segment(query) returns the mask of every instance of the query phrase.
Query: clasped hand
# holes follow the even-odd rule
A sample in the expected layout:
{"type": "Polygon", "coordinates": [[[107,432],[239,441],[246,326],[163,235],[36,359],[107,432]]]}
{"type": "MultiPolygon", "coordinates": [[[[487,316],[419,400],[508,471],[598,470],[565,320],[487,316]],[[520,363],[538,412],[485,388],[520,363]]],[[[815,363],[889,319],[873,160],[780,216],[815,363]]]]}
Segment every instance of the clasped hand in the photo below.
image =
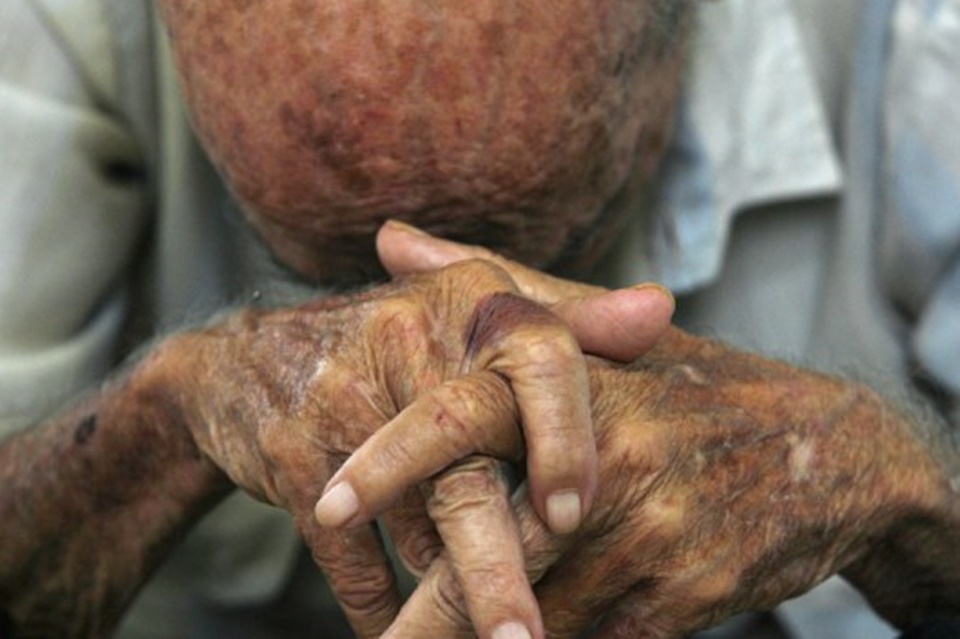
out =
{"type": "Polygon", "coordinates": [[[486,262],[471,261],[430,274],[413,276],[363,294],[322,300],[293,309],[243,311],[210,328],[181,335],[167,343],[162,360],[174,369],[167,379],[181,380],[172,391],[200,450],[238,486],[258,498],[288,510],[360,637],[381,635],[396,617],[400,604],[392,570],[373,520],[379,512],[403,562],[420,576],[443,549],[457,567],[477,633],[488,638],[499,628],[525,627],[534,637],[543,635],[538,607],[526,574],[517,526],[497,459],[525,461],[531,506],[553,534],[576,530],[595,500],[597,469],[586,364],[574,331],[599,353],[629,360],[647,348],[666,327],[671,309],[669,298],[656,289],[630,291],[595,296],[585,295],[547,309],[525,298],[507,272],[486,262]],[[350,454],[379,433],[384,445],[361,475],[341,466],[350,454]],[[594,324],[578,328],[577,320],[591,304],[602,310],[594,324]],[[626,331],[631,337],[606,346],[599,332],[626,331]],[[654,312],[625,314],[638,304],[654,312]],[[397,494],[398,479],[412,488],[397,494]]]}

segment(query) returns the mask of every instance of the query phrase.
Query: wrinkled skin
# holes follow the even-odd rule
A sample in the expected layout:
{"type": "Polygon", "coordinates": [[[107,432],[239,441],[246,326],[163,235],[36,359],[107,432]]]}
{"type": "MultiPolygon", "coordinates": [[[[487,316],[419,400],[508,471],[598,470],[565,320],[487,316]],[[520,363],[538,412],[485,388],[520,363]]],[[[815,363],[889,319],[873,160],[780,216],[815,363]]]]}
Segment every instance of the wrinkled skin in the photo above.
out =
{"type": "MultiPolygon", "coordinates": [[[[400,607],[392,575],[373,526],[343,532],[320,526],[320,509],[313,511],[326,483],[347,455],[398,413],[423,415],[423,438],[412,437],[390,451],[413,460],[438,432],[454,461],[477,449],[464,424],[507,434],[506,442],[483,452],[519,461],[522,444],[516,425],[522,417],[524,437],[536,443],[524,451],[537,509],[554,530],[574,529],[589,510],[595,490],[596,466],[584,357],[576,340],[578,316],[594,316],[590,309],[605,309],[602,323],[647,337],[622,343],[593,339],[593,347],[608,356],[632,359],[654,342],[669,323],[670,301],[657,288],[584,296],[545,308],[519,296],[515,283],[498,267],[476,260],[352,296],[322,300],[298,308],[238,311],[205,329],[182,333],[160,342],[133,367],[52,419],[0,444],[0,523],[0,618],[15,624],[17,636],[96,637],[108,635],[140,586],[195,521],[236,486],[291,513],[361,637],[380,636],[400,607]],[[572,492],[582,497],[582,511],[557,523],[548,507],[550,494],[572,492]],[[654,312],[630,313],[637,303],[654,312]]],[[[484,509],[468,507],[434,528],[418,492],[399,498],[386,522],[409,568],[420,574],[462,527],[474,528],[484,509]]],[[[482,527],[496,550],[486,562],[513,586],[479,616],[478,629],[507,618],[539,629],[538,607],[523,572],[522,552],[514,520],[505,518],[495,532],[488,521],[482,527]]],[[[468,460],[432,469],[440,482],[449,474],[461,477],[474,465],[468,460]]],[[[354,518],[368,517],[369,509],[359,502],[354,518]]],[[[501,492],[497,506],[506,511],[507,493],[501,492]]]]}
{"type": "MultiPolygon", "coordinates": [[[[436,274],[419,276],[357,296],[328,299],[290,310],[246,311],[205,331],[185,334],[170,341],[158,354],[166,392],[186,420],[201,451],[227,473],[233,483],[261,499],[289,510],[361,636],[374,636],[387,625],[399,607],[391,573],[373,527],[361,527],[347,533],[320,527],[313,512],[324,485],[351,452],[403,409],[415,411],[423,430],[440,429],[451,444],[465,424],[485,424],[488,429],[517,434],[515,442],[482,452],[519,460],[523,453],[522,438],[512,426],[521,418],[531,444],[528,455],[531,473],[541,479],[536,500],[541,506],[554,490],[579,492],[584,515],[589,509],[595,487],[596,460],[587,401],[584,359],[574,338],[556,315],[518,296],[511,279],[494,265],[479,262],[459,264],[436,274]],[[520,398],[518,408],[503,400],[504,394],[520,398]]],[[[402,555],[413,570],[422,573],[440,544],[415,494],[404,511],[388,521],[402,555]]],[[[537,628],[536,604],[521,571],[522,562],[512,522],[490,537],[504,556],[514,544],[514,597],[523,600],[523,622],[537,628]]],[[[395,449],[405,458],[416,457],[425,444],[413,437],[395,449]]],[[[462,442],[461,447],[470,450],[474,442],[462,442]]]]}
{"type": "Polygon", "coordinates": [[[378,271],[371,239],[387,217],[405,219],[438,234],[486,245],[533,266],[562,265],[568,272],[599,257],[617,232],[620,211],[610,202],[632,174],[643,181],[652,174],[669,134],[682,60],[663,25],[651,22],[652,0],[623,0],[424,2],[407,0],[321,1],[158,0],[176,55],[186,101],[204,146],[242,203],[249,218],[280,258],[314,279],[365,280],[378,271]]]}
{"type": "MultiPolygon", "coordinates": [[[[682,26],[673,31],[651,19],[654,0],[576,0],[572,2],[452,2],[280,0],[268,3],[233,0],[158,0],[177,62],[185,99],[201,142],[242,205],[248,219],[279,258],[313,280],[366,281],[380,273],[372,239],[386,218],[400,217],[443,235],[481,242],[529,264],[578,272],[595,262],[616,235],[626,209],[616,196],[652,175],[669,135],[682,62],[682,26]]],[[[546,458],[538,437],[527,437],[531,458],[546,458]]],[[[545,497],[534,482],[533,501],[543,514],[545,497]]],[[[498,615],[477,614],[479,630],[489,630],[487,620],[498,615]]],[[[526,609],[515,611],[536,631],[536,621],[526,609]]],[[[567,462],[569,447],[553,463],[567,462]]],[[[468,537],[450,533],[444,542],[468,537]]],[[[519,589],[504,587],[502,599],[519,589]]]]}
{"type": "MultiPolygon", "coordinates": [[[[371,255],[368,239],[386,216],[398,215],[449,237],[479,241],[532,265],[551,266],[576,254],[589,263],[617,226],[602,214],[634,165],[649,176],[667,134],[681,57],[657,54],[645,20],[650,2],[619,0],[565,3],[451,3],[161,0],[198,132],[255,225],[281,258],[313,278],[367,277],[371,255]]],[[[551,630],[567,635],[630,590],[637,596],[624,634],[667,636],[708,623],[744,607],[766,606],[847,564],[870,595],[878,574],[917,575],[924,571],[876,569],[863,535],[890,540],[905,511],[942,523],[942,472],[921,463],[911,467],[891,452],[888,481],[848,447],[833,455],[823,443],[832,435],[877,421],[876,399],[859,389],[732,353],[700,361],[711,346],[660,352],[662,367],[628,372],[593,372],[593,383],[621,408],[596,414],[619,415],[598,429],[605,447],[604,478],[612,488],[588,521],[587,535],[562,539],[563,562],[546,572],[538,586],[551,630]],[[794,475],[812,449],[817,466],[814,481],[794,475]],[[642,432],[625,406],[659,426],[642,432]],[[677,398],[697,400],[717,413],[699,413],[677,398]],[[779,491],[792,497],[772,507],[764,501],[779,491]],[[630,404],[636,395],[656,401],[653,407],[630,404]],[[836,499],[826,509],[820,502],[824,493],[836,499]],[[639,394],[635,385],[664,393],[639,394]],[[868,485],[851,489],[849,476],[868,485]],[[845,419],[864,410],[868,418],[845,419]]],[[[470,496],[482,495],[499,527],[508,522],[489,459],[473,457],[460,467],[480,479],[434,483],[427,502],[439,526],[470,496]]],[[[449,544],[457,581],[437,562],[404,618],[419,624],[422,602],[446,604],[459,584],[471,588],[478,570],[463,563],[463,548],[449,544]]],[[[518,504],[536,577],[558,555],[557,540],[543,540],[521,499],[518,504]]],[[[931,459],[897,418],[883,444],[931,459]]],[[[477,594],[465,603],[476,623],[477,594]]],[[[504,454],[510,442],[482,449],[504,454]]],[[[893,619],[907,619],[894,608],[883,607],[893,619]]],[[[411,636],[438,636],[437,626],[411,636]]],[[[932,567],[937,553],[919,554],[932,567]]]]}
{"type": "MultiPolygon", "coordinates": [[[[885,577],[857,583],[882,613],[899,625],[911,624],[933,613],[960,609],[955,586],[958,574],[951,540],[959,512],[943,471],[917,439],[906,421],[867,389],[750,355],[676,332],[636,365],[621,369],[594,362],[591,368],[602,489],[590,517],[573,537],[552,536],[533,518],[521,492],[514,501],[525,540],[527,568],[535,585],[548,636],[570,638],[600,619],[597,637],[674,638],[716,623],[739,611],[769,608],[812,587],[831,574],[846,569],[854,579],[868,571],[885,577]],[[923,536],[912,540],[896,531],[904,525],[923,536]]],[[[445,559],[435,564],[388,637],[473,637],[454,575],[470,568],[445,559]]]]}
{"type": "MultiPolygon", "coordinates": [[[[814,373],[673,331],[641,360],[626,368],[591,360],[590,369],[601,487],[593,512],[573,536],[552,536],[534,516],[522,489],[513,498],[525,545],[526,566],[542,609],[548,637],[572,637],[599,621],[598,637],[673,638],[712,625],[739,611],[771,608],[839,571],[854,583],[884,617],[901,627],[960,610],[960,567],[956,560],[955,539],[960,526],[960,504],[954,478],[960,475],[960,457],[946,438],[946,426],[907,416],[863,386],[814,373]]],[[[396,275],[441,267],[466,259],[488,259],[508,271],[524,292],[546,303],[592,290],[582,285],[553,279],[482,249],[389,227],[381,231],[377,246],[387,269],[396,275]]],[[[434,564],[387,637],[469,637],[475,599],[457,595],[483,567],[447,555],[434,564]]],[[[344,466],[360,477],[385,459],[379,452],[412,435],[409,429],[385,429],[366,442],[344,466]]],[[[424,476],[395,463],[359,490],[386,495],[424,476]]],[[[441,521],[472,496],[453,489],[427,501],[432,517],[441,521]]],[[[493,446],[480,432],[474,440],[493,446]]]]}

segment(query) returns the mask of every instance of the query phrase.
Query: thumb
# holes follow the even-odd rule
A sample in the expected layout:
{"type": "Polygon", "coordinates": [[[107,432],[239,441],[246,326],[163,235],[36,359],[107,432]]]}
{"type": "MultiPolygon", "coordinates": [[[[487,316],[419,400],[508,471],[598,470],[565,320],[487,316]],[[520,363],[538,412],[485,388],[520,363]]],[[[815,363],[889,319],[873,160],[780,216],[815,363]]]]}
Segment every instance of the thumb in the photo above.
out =
{"type": "Polygon", "coordinates": [[[490,259],[495,255],[485,248],[462,244],[435,237],[415,227],[396,220],[389,220],[379,229],[376,240],[376,247],[380,260],[391,275],[396,276],[439,269],[457,262],[473,259],[490,259]]]}
{"type": "Polygon", "coordinates": [[[435,237],[402,222],[388,221],[380,230],[377,237],[377,251],[386,269],[394,276],[438,269],[462,260],[481,259],[493,262],[508,272],[525,296],[548,306],[569,325],[584,352],[619,361],[632,361],[650,349],[668,328],[675,308],[674,298],[666,288],[655,284],[645,284],[630,288],[611,291],[602,288],[555,278],[502,257],[483,247],[467,245],[435,237]]]}
{"type": "Polygon", "coordinates": [[[496,254],[484,247],[463,244],[432,236],[412,226],[391,219],[383,225],[377,235],[376,244],[379,257],[387,271],[394,277],[414,273],[440,269],[456,262],[473,259],[482,259],[493,263],[507,271],[523,295],[539,303],[550,305],[565,299],[600,292],[602,288],[556,278],[525,266],[496,254]]]}
{"type": "Polygon", "coordinates": [[[630,362],[642,356],[655,345],[669,327],[675,307],[674,299],[668,290],[658,284],[644,284],[633,287],[591,294],[583,297],[564,300],[552,306],[551,310],[567,323],[581,348],[586,353],[621,362],[630,362]]]}

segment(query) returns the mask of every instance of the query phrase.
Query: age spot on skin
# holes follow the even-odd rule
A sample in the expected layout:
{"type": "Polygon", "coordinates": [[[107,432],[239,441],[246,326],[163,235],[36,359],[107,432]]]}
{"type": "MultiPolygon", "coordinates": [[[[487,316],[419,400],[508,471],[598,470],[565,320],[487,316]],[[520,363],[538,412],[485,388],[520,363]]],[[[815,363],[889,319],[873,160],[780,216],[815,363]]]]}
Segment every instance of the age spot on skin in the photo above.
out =
{"type": "Polygon", "coordinates": [[[76,445],[81,446],[87,443],[96,432],[98,425],[96,415],[90,415],[83,420],[77,427],[74,433],[74,440],[76,445]]]}

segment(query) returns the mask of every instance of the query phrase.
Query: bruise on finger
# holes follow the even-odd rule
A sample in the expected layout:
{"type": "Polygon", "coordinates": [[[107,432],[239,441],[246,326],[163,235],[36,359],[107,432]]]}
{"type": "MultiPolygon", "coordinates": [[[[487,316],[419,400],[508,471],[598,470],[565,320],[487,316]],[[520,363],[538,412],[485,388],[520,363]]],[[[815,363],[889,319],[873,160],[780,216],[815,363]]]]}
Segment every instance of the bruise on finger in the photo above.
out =
{"type": "Polygon", "coordinates": [[[468,360],[475,358],[483,349],[495,344],[503,336],[510,333],[519,326],[528,325],[555,326],[560,322],[549,310],[532,301],[510,293],[498,292],[488,296],[478,303],[468,326],[464,340],[466,345],[465,354],[468,360]]]}

